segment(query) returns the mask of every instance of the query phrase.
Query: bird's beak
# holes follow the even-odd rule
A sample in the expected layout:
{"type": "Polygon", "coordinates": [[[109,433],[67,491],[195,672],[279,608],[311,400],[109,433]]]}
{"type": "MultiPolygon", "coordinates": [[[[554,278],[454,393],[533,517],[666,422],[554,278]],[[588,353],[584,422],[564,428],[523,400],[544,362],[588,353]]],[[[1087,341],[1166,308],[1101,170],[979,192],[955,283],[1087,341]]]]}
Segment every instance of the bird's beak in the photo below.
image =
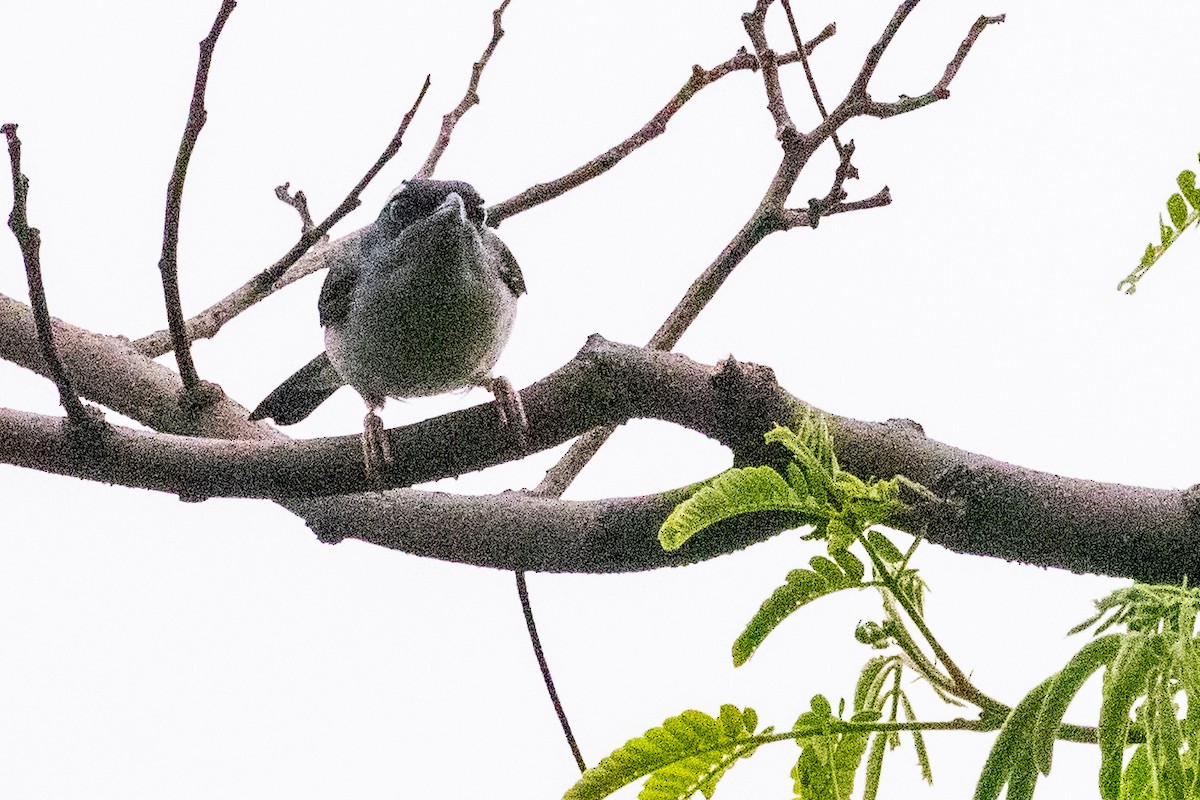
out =
{"type": "Polygon", "coordinates": [[[468,219],[466,212],[464,201],[457,192],[451,192],[442,203],[434,212],[432,216],[437,217],[447,216],[454,214],[458,216],[460,223],[466,223],[468,219]]]}

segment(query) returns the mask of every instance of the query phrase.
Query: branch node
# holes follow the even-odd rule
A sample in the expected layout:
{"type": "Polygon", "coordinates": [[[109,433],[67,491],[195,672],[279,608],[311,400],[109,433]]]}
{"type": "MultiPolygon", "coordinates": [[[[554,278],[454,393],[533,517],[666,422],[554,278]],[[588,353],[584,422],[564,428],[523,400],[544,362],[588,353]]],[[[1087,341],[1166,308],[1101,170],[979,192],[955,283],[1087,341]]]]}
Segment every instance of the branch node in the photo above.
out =
{"type": "Polygon", "coordinates": [[[184,388],[180,394],[178,399],[180,410],[189,417],[225,399],[225,393],[219,385],[205,380],[198,380],[193,386],[184,388]]]}
{"type": "MultiPolygon", "coordinates": [[[[280,201],[296,210],[300,217],[302,225],[301,234],[306,234],[316,226],[309,211],[306,196],[302,190],[297,190],[294,195],[289,193],[290,182],[285,182],[284,184],[275,188],[275,195],[280,201]]],[[[321,241],[328,241],[328,233],[321,237],[321,241]]]]}

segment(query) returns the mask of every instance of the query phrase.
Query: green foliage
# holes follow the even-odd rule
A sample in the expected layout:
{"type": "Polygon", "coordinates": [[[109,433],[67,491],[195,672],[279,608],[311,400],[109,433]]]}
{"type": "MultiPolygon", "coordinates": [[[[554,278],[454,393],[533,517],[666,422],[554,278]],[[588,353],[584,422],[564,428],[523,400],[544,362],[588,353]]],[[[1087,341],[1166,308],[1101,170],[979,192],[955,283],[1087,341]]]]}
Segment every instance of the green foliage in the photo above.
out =
{"type": "MultiPolygon", "coordinates": [[[[733,661],[736,666],[743,665],[765,639],[784,619],[809,602],[823,596],[845,589],[862,587],[863,564],[858,560],[857,576],[852,572],[845,571],[835,562],[821,556],[814,556],[809,562],[813,569],[794,569],[789,572],[785,583],[776,589],[760,608],[733,644],[733,661]]],[[[844,560],[855,557],[847,551],[842,551],[844,560]]]]}
{"type": "MultiPolygon", "coordinates": [[[[848,550],[872,524],[884,524],[899,507],[899,479],[866,482],[839,467],[825,415],[807,410],[800,415],[794,430],[776,426],[763,437],[767,443],[779,446],[790,455],[783,474],[766,465],[731,469],[702,485],[670,514],[660,528],[659,539],[664,549],[676,549],[705,528],[739,514],[769,511],[793,513],[813,528],[812,537],[825,539],[829,555],[810,558],[809,569],[794,569],[764,603],[733,645],[734,665],[743,664],[764,640],[785,618],[814,599],[845,589],[862,587],[866,569],[863,561],[848,550]]],[[[903,555],[883,534],[872,531],[863,542],[868,551],[875,550],[883,563],[897,563],[903,555]]]]}
{"type": "Polygon", "coordinates": [[[639,795],[639,800],[685,800],[700,791],[707,799],[712,797],[717,783],[734,763],[753,754],[772,729],[756,734],[757,714],[751,707],[741,711],[733,705],[724,704],[717,719],[694,709],[663,721],[663,725],[647,730],[643,736],[630,740],[583,774],[580,779],[564,796],[564,800],[597,800],[646,775],[650,776],[639,795]]]}
{"type": "Polygon", "coordinates": [[[895,479],[868,483],[839,468],[825,416],[810,412],[802,415],[794,430],[778,426],[764,435],[765,442],[783,447],[791,456],[784,475],[767,466],[733,468],[703,484],[668,516],[660,528],[659,539],[665,550],[677,549],[693,536],[714,524],[741,514],[770,511],[795,513],[803,523],[814,527],[814,536],[827,539],[831,550],[845,550],[864,529],[873,524],[884,524],[899,507],[899,481],[895,479]]]}
{"type": "MultiPolygon", "coordinates": [[[[864,754],[869,736],[866,731],[846,730],[838,725],[841,721],[833,715],[830,704],[824,696],[818,695],[811,700],[811,710],[801,713],[793,727],[801,752],[791,773],[796,800],[848,800],[853,787],[854,777],[864,754]]],[[[856,711],[850,722],[873,722],[880,716],[876,710],[856,711]]]]}
{"type": "Polygon", "coordinates": [[[1045,680],[1029,693],[1008,715],[986,761],[974,795],[975,800],[995,800],[1007,783],[1008,789],[1006,796],[1009,800],[1025,800],[1032,796],[1038,773],[1031,744],[1031,735],[1053,678],[1045,680]]]}
{"type": "Polygon", "coordinates": [[[1007,798],[1030,798],[1038,773],[1049,774],[1054,741],[1063,734],[1062,719],[1070,703],[1089,676],[1104,668],[1096,741],[1100,749],[1099,788],[1102,800],[1180,800],[1200,796],[1198,745],[1200,741],[1200,641],[1194,636],[1200,593],[1186,587],[1137,584],[1117,590],[1097,603],[1098,613],[1071,631],[1077,633],[1096,624],[1097,637],[1081,648],[1062,670],[1039,685],[1009,714],[987,760],[976,791],[976,800],[993,800],[1007,783],[1007,798]],[[1188,714],[1181,719],[1175,697],[1181,693],[1187,696],[1188,714]],[[1139,741],[1143,742],[1125,765],[1126,748],[1139,741]],[[1126,632],[1101,634],[1123,624],[1126,632]]]}
{"type": "Polygon", "coordinates": [[[1058,730],[1068,706],[1084,683],[1094,672],[1111,662],[1121,645],[1122,637],[1115,633],[1091,641],[1083,647],[1059,673],[1051,678],[1044,701],[1038,713],[1033,732],[1033,746],[1038,768],[1043,774],[1050,774],[1052,753],[1058,730]]]}
{"type": "Polygon", "coordinates": [[[1196,173],[1190,170],[1182,170],[1177,177],[1177,184],[1181,192],[1170,195],[1166,203],[1170,225],[1164,223],[1160,214],[1159,220],[1160,244],[1156,245],[1152,243],[1148,245],[1138,266],[1124,279],[1118,285],[1118,290],[1124,289],[1125,293],[1132,294],[1136,291],[1136,284],[1145,273],[1166,251],[1179,237],[1189,225],[1200,222],[1200,189],[1196,185],[1196,173]]]}
{"type": "Polygon", "coordinates": [[[746,468],[731,469],[715,477],[689,498],[675,508],[660,528],[659,540],[665,550],[676,550],[695,534],[716,523],[741,514],[765,511],[782,511],[795,513],[815,523],[819,518],[820,507],[811,497],[801,495],[791,488],[775,470],[766,466],[754,466],[746,468]]]}
{"type": "MultiPolygon", "coordinates": [[[[909,699],[902,688],[903,659],[897,655],[872,657],[863,667],[856,686],[854,704],[856,716],[872,714],[879,716],[890,706],[889,722],[897,722],[901,711],[906,722],[916,721],[909,699]]],[[[900,745],[900,733],[893,731],[880,731],[873,734],[865,780],[864,800],[873,800],[877,795],[880,784],[883,760],[888,750],[900,745]]],[[[932,770],[921,732],[914,729],[909,732],[913,739],[914,747],[924,780],[932,785],[932,770]]]]}

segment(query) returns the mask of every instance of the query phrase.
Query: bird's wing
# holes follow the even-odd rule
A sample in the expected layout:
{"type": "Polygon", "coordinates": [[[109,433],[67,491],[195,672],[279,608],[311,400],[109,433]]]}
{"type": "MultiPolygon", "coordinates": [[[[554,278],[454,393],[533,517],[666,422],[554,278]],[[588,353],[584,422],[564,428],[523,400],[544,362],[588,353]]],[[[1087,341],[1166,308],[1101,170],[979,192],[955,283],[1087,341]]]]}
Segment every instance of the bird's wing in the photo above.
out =
{"type": "Polygon", "coordinates": [[[496,266],[501,278],[514,296],[519,296],[527,291],[521,270],[515,258],[509,249],[493,230],[485,227],[481,235],[488,257],[496,266]]]}
{"type": "Polygon", "coordinates": [[[361,263],[357,260],[351,263],[336,263],[330,269],[322,286],[318,301],[319,322],[323,326],[335,325],[345,322],[348,317],[353,291],[361,272],[361,263]]]}

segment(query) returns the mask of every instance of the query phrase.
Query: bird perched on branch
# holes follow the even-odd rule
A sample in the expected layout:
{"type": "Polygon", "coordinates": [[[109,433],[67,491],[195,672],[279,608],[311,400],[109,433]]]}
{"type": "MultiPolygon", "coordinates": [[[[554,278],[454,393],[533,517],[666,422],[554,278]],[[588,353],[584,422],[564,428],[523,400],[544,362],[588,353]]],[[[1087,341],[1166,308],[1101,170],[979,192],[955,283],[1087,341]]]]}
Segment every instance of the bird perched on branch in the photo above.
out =
{"type": "Polygon", "coordinates": [[[473,384],[493,391],[502,423],[523,441],[527,423],[520,397],[505,378],[490,375],[509,337],[519,296],[526,291],[521,271],[510,250],[487,224],[483,200],[468,182],[413,179],[392,194],[378,218],[362,239],[360,258],[331,268],[321,289],[318,305],[320,323],[325,329],[326,350],[276,388],[250,415],[251,420],[271,418],[283,426],[301,421],[343,385],[350,385],[361,395],[369,409],[364,421],[363,448],[366,471],[376,477],[393,462],[390,446],[377,411],[388,399],[435,395],[473,384]]]}

